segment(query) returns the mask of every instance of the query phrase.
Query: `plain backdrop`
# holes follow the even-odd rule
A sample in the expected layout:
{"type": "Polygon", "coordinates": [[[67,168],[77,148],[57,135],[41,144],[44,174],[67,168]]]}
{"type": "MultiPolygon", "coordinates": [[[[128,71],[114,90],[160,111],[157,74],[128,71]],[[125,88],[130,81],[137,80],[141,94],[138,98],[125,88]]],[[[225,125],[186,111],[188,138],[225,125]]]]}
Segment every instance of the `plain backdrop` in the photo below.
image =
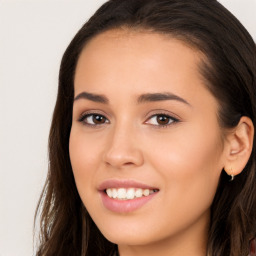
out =
{"type": "MultiPolygon", "coordinates": [[[[74,0],[8,0],[0,1],[0,256],[22,256],[33,255],[33,221],[36,205],[46,177],[48,161],[47,156],[47,146],[48,134],[57,91],[58,69],[63,52],[74,35],[82,25],[105,0],[86,0],[82,1],[74,0]]],[[[256,0],[220,0],[224,5],[240,20],[256,40],[256,0]]]]}

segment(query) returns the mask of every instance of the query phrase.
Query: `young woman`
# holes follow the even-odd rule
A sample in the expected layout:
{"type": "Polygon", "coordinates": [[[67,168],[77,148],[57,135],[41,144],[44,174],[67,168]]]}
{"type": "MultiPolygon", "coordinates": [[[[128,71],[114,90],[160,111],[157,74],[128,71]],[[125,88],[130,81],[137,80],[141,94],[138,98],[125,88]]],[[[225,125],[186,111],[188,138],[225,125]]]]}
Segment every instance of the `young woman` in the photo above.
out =
{"type": "Polygon", "coordinates": [[[48,176],[38,207],[37,214],[41,213],[41,239],[37,254],[46,256],[55,255],[116,255],[127,256],[138,255],[239,256],[255,255],[253,240],[256,236],[256,198],[255,139],[254,132],[256,108],[256,47],[250,35],[234,16],[215,0],[111,0],[103,5],[81,29],[69,45],[63,57],[60,70],[58,95],[49,138],[49,153],[50,163],[48,176]]]}

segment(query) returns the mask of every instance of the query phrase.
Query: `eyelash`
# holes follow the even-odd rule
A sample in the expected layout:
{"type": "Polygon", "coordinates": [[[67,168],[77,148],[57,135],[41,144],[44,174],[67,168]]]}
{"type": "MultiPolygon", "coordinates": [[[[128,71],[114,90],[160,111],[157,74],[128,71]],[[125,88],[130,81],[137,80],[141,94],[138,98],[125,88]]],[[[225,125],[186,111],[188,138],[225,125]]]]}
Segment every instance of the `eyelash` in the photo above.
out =
{"type": "MultiPolygon", "coordinates": [[[[169,115],[164,113],[156,113],[158,114],[151,115],[145,122],[145,124],[149,124],[156,127],[159,128],[164,128],[179,122],[180,120],[169,115]],[[154,118],[159,118],[161,117],[165,118],[168,120],[167,124],[150,124],[148,120],[152,120],[154,118]]],[[[83,125],[94,127],[98,127],[109,123],[111,122],[103,115],[99,113],[85,113],[81,115],[81,117],[77,120],[82,123],[83,123],[83,125]],[[90,122],[93,122],[93,118],[97,118],[95,117],[100,117],[102,120],[102,118],[105,120],[104,123],[97,123],[99,124],[93,123],[89,123],[87,119],[91,118],[90,122]]]]}

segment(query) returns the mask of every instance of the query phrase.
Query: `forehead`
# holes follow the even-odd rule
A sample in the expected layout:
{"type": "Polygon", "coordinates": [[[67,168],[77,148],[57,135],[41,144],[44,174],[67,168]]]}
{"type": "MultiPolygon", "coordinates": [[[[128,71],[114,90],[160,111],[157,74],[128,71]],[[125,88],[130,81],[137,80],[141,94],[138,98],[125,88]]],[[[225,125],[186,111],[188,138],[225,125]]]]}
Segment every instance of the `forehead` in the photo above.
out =
{"type": "Polygon", "coordinates": [[[203,57],[201,53],[183,42],[166,35],[144,31],[137,31],[125,29],[118,29],[104,32],[94,37],[84,48],[79,58],[75,74],[75,91],[78,92],[85,86],[89,89],[95,89],[98,84],[102,90],[109,89],[112,82],[119,86],[117,89],[124,89],[131,88],[144,90],[146,89],[151,90],[151,87],[163,85],[165,91],[169,90],[172,86],[177,85],[175,90],[182,89],[182,84],[186,84],[191,88],[185,88],[191,90],[193,83],[201,85],[203,80],[199,70],[199,65],[203,57]],[[142,86],[147,84],[147,89],[142,86]]]}
{"type": "Polygon", "coordinates": [[[124,51],[131,53],[139,48],[139,52],[149,54],[149,53],[153,54],[155,53],[159,55],[162,51],[171,52],[178,52],[181,50],[186,52],[190,52],[197,61],[201,59],[206,59],[202,52],[193,45],[186,40],[185,39],[173,37],[171,34],[165,34],[152,31],[139,29],[120,28],[118,29],[114,29],[108,30],[99,34],[95,36],[87,42],[81,54],[79,60],[85,54],[89,55],[89,52],[97,50],[94,54],[105,51],[111,51],[115,50],[115,52],[120,54],[119,50],[120,51],[124,51]]]}
{"type": "Polygon", "coordinates": [[[101,33],[90,40],[86,45],[80,55],[77,66],[75,76],[75,84],[81,78],[89,78],[92,70],[101,72],[108,69],[108,73],[103,75],[110,75],[109,72],[111,69],[115,74],[115,75],[123,73],[125,68],[127,70],[128,66],[133,66],[133,71],[144,72],[158,71],[162,70],[176,72],[174,71],[181,67],[185,76],[186,71],[194,72],[199,78],[200,74],[198,67],[203,55],[198,51],[182,41],[178,40],[166,35],[145,31],[137,31],[126,29],[116,29],[101,33]]]}

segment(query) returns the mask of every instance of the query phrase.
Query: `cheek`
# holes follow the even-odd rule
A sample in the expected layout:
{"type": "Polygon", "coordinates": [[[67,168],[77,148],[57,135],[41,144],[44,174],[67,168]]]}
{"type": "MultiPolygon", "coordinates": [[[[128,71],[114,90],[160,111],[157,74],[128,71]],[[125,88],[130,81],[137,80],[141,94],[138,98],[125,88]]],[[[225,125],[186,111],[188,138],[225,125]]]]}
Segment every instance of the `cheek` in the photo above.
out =
{"type": "Polygon", "coordinates": [[[220,174],[223,168],[222,155],[222,146],[220,137],[218,132],[214,132],[214,127],[211,132],[204,130],[201,126],[195,127],[188,127],[181,131],[182,128],[177,127],[177,130],[170,135],[160,140],[155,140],[154,145],[153,158],[149,150],[148,153],[151,163],[165,181],[165,190],[170,191],[170,196],[174,199],[172,200],[181,199],[177,201],[184,201],[188,204],[192,204],[199,199],[208,205],[212,202],[217,186],[220,174]]]}
{"type": "Polygon", "coordinates": [[[83,195],[87,194],[90,189],[94,183],[93,184],[95,174],[99,163],[99,155],[95,152],[99,152],[100,144],[90,142],[90,138],[84,135],[84,133],[80,131],[76,131],[76,129],[71,129],[69,147],[69,151],[72,168],[77,188],[80,195],[83,201],[83,195]]]}
{"type": "Polygon", "coordinates": [[[100,136],[96,135],[91,136],[90,134],[86,134],[80,127],[80,129],[75,127],[71,129],[69,145],[69,152],[72,166],[74,166],[74,171],[80,171],[84,173],[86,172],[90,172],[91,168],[86,168],[96,164],[100,162],[99,161],[100,152],[103,147],[103,145],[99,144],[102,142],[102,138],[100,136]]]}
{"type": "Polygon", "coordinates": [[[174,173],[178,176],[197,176],[198,173],[210,175],[222,166],[222,154],[223,148],[219,131],[214,125],[210,131],[203,128],[202,124],[197,125],[176,126],[170,134],[166,133],[164,136],[152,137],[151,145],[154,145],[153,149],[149,145],[145,147],[150,155],[149,159],[154,160],[155,164],[162,166],[158,169],[168,169],[170,174],[174,173]]]}
{"type": "MultiPolygon", "coordinates": [[[[162,199],[161,205],[165,205],[164,211],[167,216],[158,220],[159,225],[163,226],[167,225],[171,226],[175,229],[185,228],[193,223],[205,213],[208,212],[213,200],[217,187],[219,178],[222,168],[221,153],[222,145],[219,137],[217,133],[210,134],[195,127],[183,132],[179,131],[175,132],[171,135],[160,138],[151,138],[154,145],[154,150],[147,150],[147,159],[157,172],[163,181],[163,191],[165,195],[162,199]],[[166,217],[172,215],[173,219],[166,217]]],[[[150,145],[144,148],[150,148],[150,145]]]]}

